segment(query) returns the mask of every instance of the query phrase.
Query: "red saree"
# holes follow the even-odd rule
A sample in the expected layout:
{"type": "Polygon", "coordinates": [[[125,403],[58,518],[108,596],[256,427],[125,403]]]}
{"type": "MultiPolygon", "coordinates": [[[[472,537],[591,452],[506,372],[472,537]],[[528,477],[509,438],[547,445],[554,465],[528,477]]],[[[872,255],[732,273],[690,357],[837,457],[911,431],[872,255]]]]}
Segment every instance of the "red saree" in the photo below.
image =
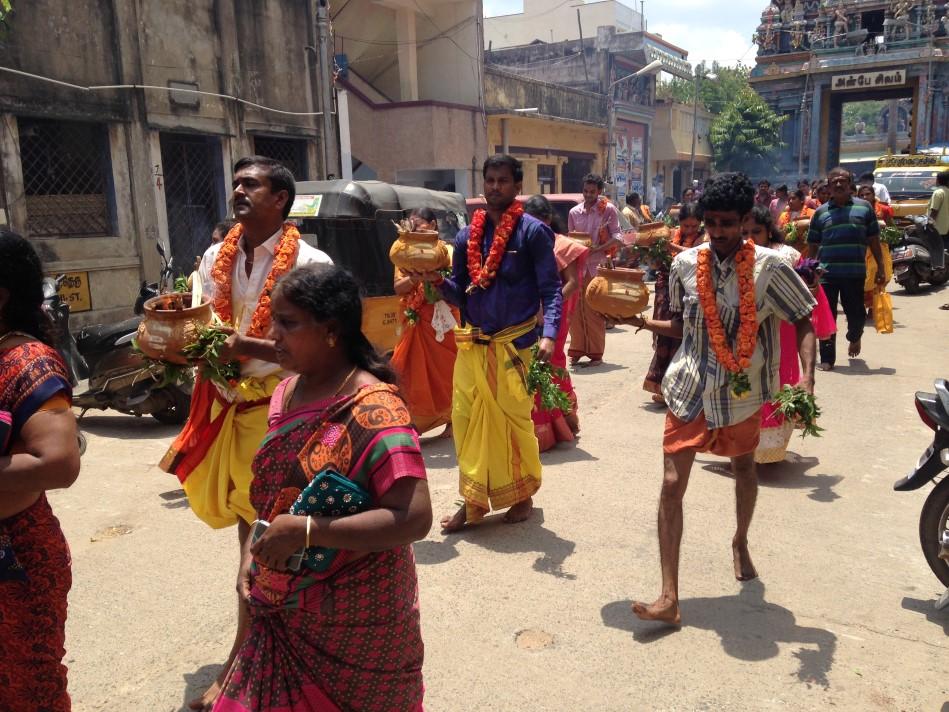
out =
{"type": "MultiPolygon", "coordinates": [[[[327,572],[280,572],[254,565],[250,605],[251,627],[228,677],[213,712],[381,712],[422,710],[422,644],[414,557],[410,545],[363,555],[341,550],[327,572]]],[[[425,478],[424,462],[407,408],[394,386],[380,384],[361,389],[354,396],[326,401],[284,413],[283,404],[289,379],[276,388],[271,404],[270,429],[255,459],[251,501],[259,517],[270,521],[287,510],[315,473],[330,466],[367,490],[376,503],[400,477],[425,478]]]]}
{"type": "MultiPolygon", "coordinates": [[[[7,712],[69,712],[70,700],[67,691],[67,670],[63,664],[68,592],[71,586],[71,565],[68,544],[45,496],[41,497],[26,509],[0,522],[0,710],[7,712]]],[[[0,408],[13,415],[12,446],[16,447],[18,431],[33,414],[51,405],[68,405],[71,392],[68,374],[58,354],[51,348],[39,342],[28,342],[0,353],[0,408]]]]}
{"type": "MultiPolygon", "coordinates": [[[[571,319],[577,308],[582,292],[580,288],[563,301],[561,321],[551,362],[554,368],[562,370],[562,375],[554,375],[553,380],[568,397],[572,405],[571,413],[566,417],[560,410],[543,411],[541,407],[539,394],[535,394],[535,400],[532,418],[541,453],[552,448],[559,442],[573,442],[579,429],[578,416],[578,401],[567,369],[566,341],[570,331],[571,319]]],[[[558,271],[562,272],[572,263],[576,262],[580,279],[583,279],[586,259],[589,249],[572,239],[558,234],[555,238],[554,253],[557,263],[558,271]]]]}

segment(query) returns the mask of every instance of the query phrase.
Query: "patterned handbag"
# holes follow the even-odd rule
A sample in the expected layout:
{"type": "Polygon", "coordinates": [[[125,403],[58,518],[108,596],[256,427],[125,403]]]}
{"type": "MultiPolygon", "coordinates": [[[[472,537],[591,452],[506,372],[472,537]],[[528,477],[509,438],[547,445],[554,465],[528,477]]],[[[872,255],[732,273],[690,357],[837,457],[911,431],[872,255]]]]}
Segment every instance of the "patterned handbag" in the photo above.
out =
{"type": "MultiPolygon", "coordinates": [[[[315,475],[290,508],[290,514],[317,516],[347,516],[359,513],[370,508],[371,496],[357,484],[334,470],[325,469],[315,475]]],[[[303,565],[312,570],[320,573],[329,569],[339,550],[316,546],[311,546],[303,552],[303,565]]]]}

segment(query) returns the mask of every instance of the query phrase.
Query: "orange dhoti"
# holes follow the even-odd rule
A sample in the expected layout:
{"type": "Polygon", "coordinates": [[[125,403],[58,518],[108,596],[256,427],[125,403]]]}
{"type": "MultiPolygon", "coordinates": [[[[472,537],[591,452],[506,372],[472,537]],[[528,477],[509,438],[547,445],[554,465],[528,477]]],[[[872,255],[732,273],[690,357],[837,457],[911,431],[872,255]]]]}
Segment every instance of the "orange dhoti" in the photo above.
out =
{"type": "Polygon", "coordinates": [[[587,287],[592,279],[590,275],[585,273],[576,311],[571,320],[569,332],[570,338],[569,357],[573,360],[586,356],[592,361],[597,361],[602,359],[605,350],[606,332],[606,321],[603,315],[593,310],[588,304],[585,297],[587,287]]]}
{"type": "MultiPolygon", "coordinates": [[[[445,333],[441,342],[437,338],[432,323],[435,308],[435,304],[425,303],[418,308],[416,322],[403,321],[401,338],[394,351],[391,362],[400,379],[400,392],[407,403],[417,431],[422,433],[451,422],[452,402],[452,380],[457,351],[453,332],[445,333]]],[[[454,318],[459,319],[457,312],[453,310],[454,318]]]]}
{"type": "Polygon", "coordinates": [[[681,420],[669,411],[666,416],[663,441],[663,452],[668,455],[690,450],[731,458],[755,452],[759,442],[761,421],[759,410],[752,416],[738,423],[720,428],[709,429],[703,410],[694,420],[688,422],[681,420]]]}

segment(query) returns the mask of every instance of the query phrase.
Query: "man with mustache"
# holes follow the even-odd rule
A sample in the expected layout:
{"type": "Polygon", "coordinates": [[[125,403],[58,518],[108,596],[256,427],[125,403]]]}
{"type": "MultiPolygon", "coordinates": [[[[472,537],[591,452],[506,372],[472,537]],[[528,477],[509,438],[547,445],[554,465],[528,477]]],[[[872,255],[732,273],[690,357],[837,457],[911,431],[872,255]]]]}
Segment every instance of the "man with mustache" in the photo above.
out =
{"type": "Polygon", "coordinates": [[[458,511],[441,519],[442,530],[449,534],[479,521],[492,509],[508,509],[503,521],[513,523],[527,520],[533,509],[532,496],[542,484],[539,448],[531,416],[533,401],[526,388],[527,371],[533,357],[548,362],[553,352],[561,318],[562,303],[561,284],[553,250],[554,234],[544,223],[525,213],[516,198],[522,188],[523,172],[520,161],[510,155],[494,155],[483,164],[484,193],[487,209],[475,211],[471,225],[460,230],[456,238],[451,276],[443,278],[435,272],[416,275],[437,285],[446,299],[460,308],[463,325],[456,333],[457,353],[453,381],[452,425],[460,473],[460,493],[465,500],[458,511]],[[542,324],[537,317],[538,305],[542,305],[542,324]],[[536,357],[530,350],[536,344],[536,357]]]}
{"type": "MultiPolygon", "coordinates": [[[[240,360],[240,379],[230,387],[203,379],[196,381],[188,420],[159,466],[179,477],[195,514],[214,529],[238,524],[238,543],[243,553],[255,512],[249,501],[252,460],[267,430],[267,416],[270,397],[277,384],[287,375],[279,368],[270,332],[270,294],[277,280],[295,267],[315,262],[331,263],[329,256],[303,242],[294,224],[286,221],[296,194],[293,174],[280,162],[259,155],[240,159],[235,165],[232,186],[232,206],[237,225],[205,252],[198,269],[205,297],[211,298],[216,315],[234,329],[220,353],[222,361],[240,360]]],[[[239,599],[238,627],[232,650],[218,678],[203,695],[189,702],[190,709],[201,710],[211,708],[249,625],[246,604],[239,599]]]]}

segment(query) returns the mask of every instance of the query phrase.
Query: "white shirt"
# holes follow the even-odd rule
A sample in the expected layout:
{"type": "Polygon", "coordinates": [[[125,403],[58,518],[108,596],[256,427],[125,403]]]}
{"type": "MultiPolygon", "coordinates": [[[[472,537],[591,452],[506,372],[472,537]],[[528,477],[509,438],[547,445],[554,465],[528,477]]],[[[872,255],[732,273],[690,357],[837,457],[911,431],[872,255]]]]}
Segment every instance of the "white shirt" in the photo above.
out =
{"type": "Polygon", "coordinates": [[[874,182],[872,186],[877,200],[887,204],[890,203],[891,198],[887,188],[884,184],[880,183],[874,182]]]}
{"type": "MultiPolygon", "coordinates": [[[[246,334],[251,324],[253,315],[274,261],[274,253],[283,231],[282,225],[270,238],[255,249],[253,267],[249,278],[245,270],[246,253],[243,238],[239,242],[239,249],[233,265],[232,280],[232,319],[239,333],[246,334]]],[[[203,256],[198,271],[201,279],[204,295],[213,300],[216,295],[216,286],[211,275],[212,269],[223,242],[210,246],[203,256]]],[[[332,264],[332,259],[325,253],[310,246],[300,239],[295,267],[313,263],[332,264]]],[[[256,359],[251,359],[242,363],[241,370],[242,376],[262,378],[280,371],[279,365],[256,359]]]]}

